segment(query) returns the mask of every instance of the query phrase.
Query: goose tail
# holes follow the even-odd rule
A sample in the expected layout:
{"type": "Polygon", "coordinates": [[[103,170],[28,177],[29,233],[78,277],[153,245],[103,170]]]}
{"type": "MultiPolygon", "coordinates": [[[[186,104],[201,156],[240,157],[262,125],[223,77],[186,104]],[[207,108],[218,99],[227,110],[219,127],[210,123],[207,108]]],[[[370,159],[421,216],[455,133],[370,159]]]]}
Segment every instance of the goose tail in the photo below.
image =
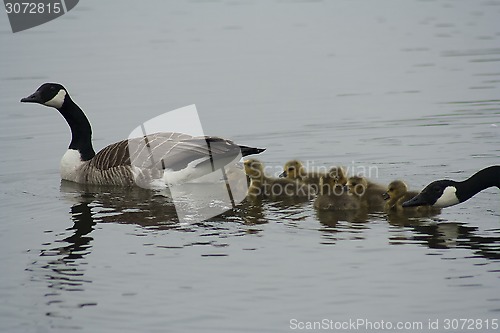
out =
{"type": "Polygon", "coordinates": [[[243,157],[246,156],[255,154],[259,154],[265,151],[267,149],[263,148],[257,148],[240,145],[241,152],[243,157]]]}

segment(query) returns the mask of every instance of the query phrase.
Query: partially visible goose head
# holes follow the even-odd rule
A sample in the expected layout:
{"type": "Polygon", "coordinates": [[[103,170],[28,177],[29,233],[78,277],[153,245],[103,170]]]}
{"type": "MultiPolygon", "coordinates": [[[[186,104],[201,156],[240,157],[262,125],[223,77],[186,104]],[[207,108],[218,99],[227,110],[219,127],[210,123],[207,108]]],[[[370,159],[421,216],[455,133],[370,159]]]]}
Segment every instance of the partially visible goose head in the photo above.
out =
{"type": "Polygon", "coordinates": [[[482,169],[464,181],[456,181],[445,179],[432,182],[428,185],[416,196],[410,200],[403,203],[403,207],[423,206],[427,205],[440,208],[452,206],[463,202],[469,199],[484,189],[495,186],[500,188],[500,165],[495,165],[482,169]]]}
{"type": "Polygon", "coordinates": [[[457,182],[450,180],[440,180],[432,182],[428,185],[416,196],[410,200],[403,203],[402,205],[403,207],[426,206],[431,206],[441,208],[452,206],[457,204],[461,202],[457,195],[457,188],[456,186],[457,182]]]}
{"type": "Polygon", "coordinates": [[[34,93],[27,97],[21,99],[21,102],[26,103],[36,103],[44,105],[49,107],[53,107],[57,109],[61,109],[65,102],[67,97],[69,100],[69,96],[66,90],[62,85],[55,83],[45,83],[38,88],[34,93]]]}

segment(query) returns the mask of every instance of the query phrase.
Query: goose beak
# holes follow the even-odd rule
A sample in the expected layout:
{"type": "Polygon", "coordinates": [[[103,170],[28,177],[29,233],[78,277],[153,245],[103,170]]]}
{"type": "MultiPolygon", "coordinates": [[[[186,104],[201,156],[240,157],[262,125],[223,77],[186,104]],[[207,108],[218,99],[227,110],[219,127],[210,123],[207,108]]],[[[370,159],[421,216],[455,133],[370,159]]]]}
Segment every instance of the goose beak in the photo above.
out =
{"type": "Polygon", "coordinates": [[[390,197],[388,193],[386,192],[385,191],[382,195],[382,197],[384,200],[388,200],[390,197]]]}
{"type": "Polygon", "coordinates": [[[418,195],[407,201],[402,204],[402,207],[411,207],[428,205],[428,204],[423,198],[422,200],[422,196],[418,195]]]}
{"type": "Polygon", "coordinates": [[[279,178],[283,178],[287,177],[287,173],[288,172],[284,171],[279,175],[279,178]]]}
{"type": "Polygon", "coordinates": [[[21,99],[20,102],[25,103],[42,103],[41,95],[39,91],[37,91],[35,92],[29,96],[21,99]]]}

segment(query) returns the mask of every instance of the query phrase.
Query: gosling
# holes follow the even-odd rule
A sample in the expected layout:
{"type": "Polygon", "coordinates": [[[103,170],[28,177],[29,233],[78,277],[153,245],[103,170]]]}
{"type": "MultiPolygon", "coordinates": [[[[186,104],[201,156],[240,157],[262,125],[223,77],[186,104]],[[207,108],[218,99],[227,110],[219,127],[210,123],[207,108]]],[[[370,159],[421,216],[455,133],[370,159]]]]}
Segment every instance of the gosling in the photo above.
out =
{"type": "Polygon", "coordinates": [[[347,179],[345,170],[341,167],[333,167],[326,173],[318,170],[314,171],[306,171],[303,165],[303,163],[297,160],[291,160],[286,163],[283,168],[283,172],[278,176],[283,179],[283,177],[297,181],[303,182],[304,184],[313,185],[317,192],[319,192],[320,180],[321,177],[325,177],[331,179],[337,178],[336,182],[343,185],[347,184],[347,179]]]}
{"type": "Polygon", "coordinates": [[[320,178],[326,175],[326,172],[314,171],[307,171],[304,167],[302,162],[298,160],[291,160],[286,163],[283,168],[283,172],[278,176],[281,178],[286,178],[303,182],[307,184],[312,184],[319,185],[320,178]]]}
{"type": "Polygon", "coordinates": [[[314,202],[314,207],[319,210],[342,211],[361,210],[359,209],[367,208],[367,204],[361,200],[361,196],[356,194],[350,194],[342,179],[340,179],[334,174],[329,173],[325,176],[320,178],[320,191],[314,202]]]}
{"type": "Polygon", "coordinates": [[[384,203],[383,195],[386,191],[386,187],[380,184],[371,181],[364,177],[358,176],[353,176],[348,179],[347,184],[348,189],[350,194],[354,194],[359,196],[362,201],[366,203],[369,208],[375,210],[382,210],[384,207],[385,201],[384,203]]]}
{"type": "Polygon", "coordinates": [[[288,198],[303,199],[308,199],[312,197],[315,191],[308,185],[286,178],[272,178],[265,175],[263,163],[255,159],[249,159],[244,162],[245,171],[250,179],[250,183],[247,194],[251,198],[261,198],[284,199],[288,198]]]}
{"type": "Polygon", "coordinates": [[[408,188],[404,181],[396,180],[391,182],[388,186],[387,191],[383,195],[384,200],[386,200],[384,207],[384,209],[387,213],[392,212],[438,212],[441,210],[429,206],[407,207],[403,207],[402,204],[418,195],[418,191],[408,191],[408,188]]]}

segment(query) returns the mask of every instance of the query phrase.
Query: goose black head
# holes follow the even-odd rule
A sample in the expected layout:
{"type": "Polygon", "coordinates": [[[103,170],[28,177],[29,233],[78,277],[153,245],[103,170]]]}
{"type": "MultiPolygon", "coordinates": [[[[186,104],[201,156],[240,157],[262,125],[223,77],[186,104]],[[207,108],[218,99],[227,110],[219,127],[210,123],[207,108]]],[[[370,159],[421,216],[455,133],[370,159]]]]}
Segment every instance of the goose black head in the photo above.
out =
{"type": "Polygon", "coordinates": [[[55,83],[45,83],[38,88],[34,93],[27,97],[21,99],[21,102],[26,103],[36,103],[51,107],[58,109],[62,107],[68,94],[66,90],[62,85],[55,83]]]}
{"type": "Polygon", "coordinates": [[[456,186],[456,182],[449,180],[439,180],[433,182],[428,185],[416,196],[410,200],[403,203],[402,205],[403,207],[426,206],[431,206],[435,207],[442,208],[454,205],[460,202],[460,201],[456,194],[457,190],[456,186]]]}

